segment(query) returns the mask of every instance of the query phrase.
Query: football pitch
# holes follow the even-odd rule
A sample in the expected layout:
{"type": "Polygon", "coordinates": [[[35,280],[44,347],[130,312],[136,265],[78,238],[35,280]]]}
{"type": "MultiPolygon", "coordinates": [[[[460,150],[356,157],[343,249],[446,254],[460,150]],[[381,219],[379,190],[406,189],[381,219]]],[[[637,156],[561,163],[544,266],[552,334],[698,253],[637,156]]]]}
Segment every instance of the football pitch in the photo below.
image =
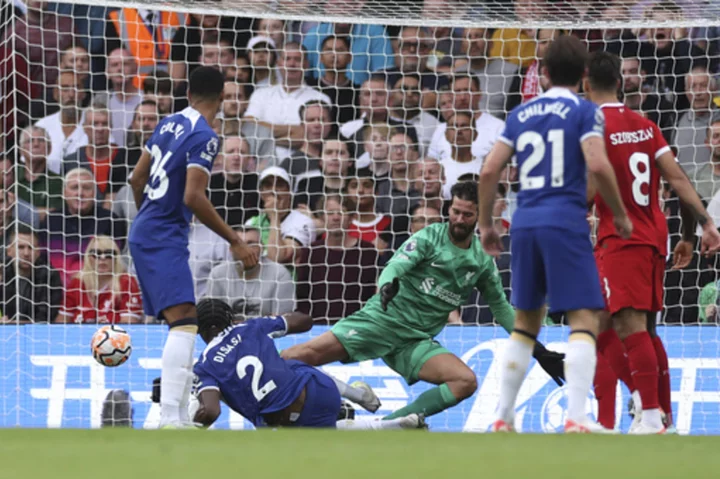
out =
{"type": "Polygon", "coordinates": [[[614,479],[709,478],[720,472],[720,437],[655,437],[480,434],[447,434],[418,431],[314,431],[310,430],[224,431],[60,430],[38,430],[0,429],[0,477],[7,479],[49,478],[56,479],[101,479],[292,478],[365,479],[388,478],[404,479],[499,478],[526,479],[547,478],[614,479]]]}

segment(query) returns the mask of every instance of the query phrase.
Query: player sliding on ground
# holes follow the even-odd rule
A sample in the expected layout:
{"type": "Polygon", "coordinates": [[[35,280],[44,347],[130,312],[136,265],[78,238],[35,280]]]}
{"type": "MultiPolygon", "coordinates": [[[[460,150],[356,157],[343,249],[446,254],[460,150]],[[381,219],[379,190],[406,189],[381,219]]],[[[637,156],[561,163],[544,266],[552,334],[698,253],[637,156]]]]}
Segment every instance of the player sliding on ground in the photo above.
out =
{"type": "MultiPolygon", "coordinates": [[[[612,325],[617,334],[610,330],[601,333],[598,343],[599,365],[596,377],[596,395],[600,404],[600,422],[611,428],[614,421],[614,403],[616,381],[604,381],[600,363],[606,359],[616,376],[624,380],[634,393],[636,414],[629,434],[656,434],[665,432],[666,428],[661,419],[661,405],[659,400],[659,367],[658,348],[667,370],[667,360],[660,338],[650,336],[647,324],[654,328],[656,314],[663,309],[663,289],[668,237],[667,221],[659,202],[660,177],[664,178],[677,194],[685,210],[692,214],[683,214],[684,241],[675,248],[676,265],[686,265],[692,257],[693,242],[686,246],[683,242],[694,239],[696,221],[702,226],[701,253],[714,254],[720,247],[720,235],[697,194],[679,165],[656,124],[628,108],[617,100],[622,80],[620,58],[609,53],[598,52],[591,57],[583,87],[589,99],[600,106],[605,116],[605,141],[609,158],[615,172],[624,205],[634,226],[632,236],[626,239],[619,236],[612,226],[612,213],[604,200],[594,195],[592,187],[589,196],[594,197],[600,222],[595,253],[606,301],[606,309],[612,316],[612,325]],[[612,340],[621,341],[619,348],[612,346],[612,340]]],[[[668,381],[664,412],[671,418],[669,376],[666,370],[660,381],[668,381]]]]}
{"type": "Polygon", "coordinates": [[[254,318],[238,325],[233,324],[233,310],[227,303],[217,299],[202,299],[197,306],[199,328],[198,332],[207,345],[194,368],[198,380],[197,389],[199,406],[193,420],[207,427],[213,424],[221,413],[221,401],[258,427],[266,426],[323,427],[345,429],[386,429],[421,428],[425,426],[423,415],[409,414],[390,421],[368,419],[350,420],[337,420],[341,407],[341,396],[335,380],[317,369],[299,361],[281,359],[272,338],[308,331],[312,326],[312,317],[296,312],[274,317],[254,318]]]}
{"type": "Polygon", "coordinates": [[[626,238],[632,233],[632,225],[622,203],[614,173],[606,155],[603,137],[604,121],[602,111],[593,104],[578,97],[577,90],[586,67],[587,53],[582,43],[574,36],[562,36],[550,45],[543,60],[543,74],[553,86],[547,92],[512,111],[501,136],[486,159],[479,182],[480,200],[479,226],[483,246],[488,253],[495,255],[502,251],[502,241],[493,226],[492,210],[501,173],[515,154],[519,171],[518,207],[513,218],[511,238],[512,297],[516,310],[515,328],[505,348],[501,362],[501,381],[499,401],[494,431],[510,431],[514,429],[515,402],[526,373],[540,327],[545,316],[545,304],[549,303],[550,312],[566,312],[571,330],[565,360],[565,374],[567,394],[567,416],[564,432],[605,432],[604,428],[590,420],[585,413],[585,406],[595,373],[596,357],[595,343],[598,332],[598,313],[604,306],[586,215],[586,167],[594,175],[599,191],[614,216],[614,224],[619,236],[626,238]]]}
{"type": "Polygon", "coordinates": [[[181,427],[190,424],[187,408],[193,377],[191,369],[197,326],[193,279],[188,262],[189,223],[193,214],[204,224],[228,242],[233,257],[250,270],[258,261],[257,253],[241,241],[235,231],[222,220],[205,194],[219,144],[217,136],[210,126],[220,108],[223,97],[224,78],[220,71],[207,67],[198,67],[190,77],[188,95],[190,107],[163,120],[148,141],[130,180],[138,214],[133,222],[129,237],[129,245],[141,289],[145,314],[166,320],[170,329],[162,355],[162,376],[161,427],[181,427]]]}
{"type": "MultiPolygon", "coordinates": [[[[506,299],[493,258],[484,253],[474,231],[477,220],[477,185],[465,182],[453,185],[449,222],[430,225],[410,237],[393,256],[379,278],[380,289],[360,311],[338,322],[331,330],[312,340],[283,351],[282,356],[318,366],[336,361],[347,363],[380,358],[411,385],[418,381],[440,385],[423,393],[413,402],[384,418],[391,419],[413,414],[431,416],[455,405],[474,394],[477,386],[475,373],[460,359],[443,347],[434,339],[447,323],[449,313],[464,305],[473,288],[477,288],[489,306],[496,320],[508,331],[512,330],[514,311],[506,299]]],[[[541,366],[560,384],[562,376],[562,355],[547,350],[536,342],[532,349],[541,366]]]]}

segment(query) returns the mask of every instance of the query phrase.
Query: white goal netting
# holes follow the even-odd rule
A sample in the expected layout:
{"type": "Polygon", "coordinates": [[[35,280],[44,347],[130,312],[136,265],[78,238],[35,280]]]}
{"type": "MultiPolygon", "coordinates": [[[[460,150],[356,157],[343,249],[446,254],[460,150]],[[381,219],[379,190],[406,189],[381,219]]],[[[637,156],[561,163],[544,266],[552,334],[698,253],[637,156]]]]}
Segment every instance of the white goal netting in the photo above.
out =
{"type": "MultiPolygon", "coordinates": [[[[357,311],[374,292],[381,267],[410,235],[428,224],[446,221],[450,187],[460,181],[474,181],[510,110],[542,93],[547,85],[538,60],[557,35],[577,35],[592,51],[605,50],[622,56],[622,102],[657,123],[713,216],[720,223],[720,121],[717,76],[720,71],[720,3],[714,0],[643,1],[285,0],[43,2],[35,0],[0,0],[0,119],[2,291],[0,305],[0,426],[100,427],[104,400],[113,389],[129,393],[136,428],[156,426],[160,411],[149,402],[152,379],[158,375],[166,328],[142,313],[142,300],[127,246],[127,233],[136,213],[128,179],[149,136],[162,117],[187,107],[187,79],[199,64],[221,68],[226,78],[223,107],[212,125],[222,139],[210,182],[209,198],[226,221],[265,254],[260,270],[237,273],[225,243],[197,221],[191,227],[190,252],[197,296],[221,297],[242,317],[277,314],[295,309],[310,313],[318,324],[309,334],[279,341],[280,348],[315,336],[339,319],[357,311]],[[96,365],[89,353],[89,339],[99,323],[127,324],[135,347],[130,361],[115,370],[96,365]]],[[[720,359],[718,286],[715,261],[696,254],[687,269],[674,270],[668,257],[665,304],[658,328],[669,355],[675,425],[682,434],[719,434],[720,359]]],[[[496,325],[483,299],[473,292],[464,306],[452,314],[439,340],[478,373],[479,391],[470,399],[431,420],[434,430],[486,431],[492,419],[498,378],[495,359],[506,333],[496,325]]],[[[553,432],[562,425],[564,397],[540,368],[534,364],[518,403],[518,421],[523,430],[553,432]]],[[[378,390],[385,413],[402,406],[426,388],[422,385],[410,387],[380,360],[345,366],[329,365],[325,370],[347,380],[365,379],[378,390]]],[[[493,213],[508,245],[517,187],[512,169],[504,179],[493,213]]],[[[673,192],[666,188],[662,194],[673,247],[681,236],[679,209],[673,192]]],[[[619,385],[616,404],[618,428],[630,425],[624,409],[629,392],[619,385]]],[[[542,340],[560,349],[566,332],[560,325],[543,332],[542,340]]],[[[497,260],[505,289],[510,296],[509,250],[497,260]]],[[[225,413],[219,427],[249,428],[241,418],[225,413]]]]}

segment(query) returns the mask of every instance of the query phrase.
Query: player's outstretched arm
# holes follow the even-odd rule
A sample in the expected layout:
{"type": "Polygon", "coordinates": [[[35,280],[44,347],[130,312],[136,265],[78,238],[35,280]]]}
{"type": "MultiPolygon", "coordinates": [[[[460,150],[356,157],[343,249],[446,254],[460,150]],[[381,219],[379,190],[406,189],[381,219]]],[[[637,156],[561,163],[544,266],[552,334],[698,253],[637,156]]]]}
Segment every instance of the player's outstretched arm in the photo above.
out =
{"type": "Polygon", "coordinates": [[[132,173],[129,182],[132,189],[134,199],[136,207],[139,210],[142,204],[145,186],[146,186],[149,178],[152,160],[151,156],[145,149],[142,153],[138,163],[132,173]]]}
{"type": "Polygon", "coordinates": [[[223,221],[206,195],[209,178],[208,172],[200,168],[188,168],[187,175],[184,202],[197,218],[205,225],[228,242],[235,260],[242,261],[245,269],[250,269],[257,264],[258,258],[255,252],[242,242],[234,230],[223,221]]]}
{"type": "Polygon", "coordinates": [[[202,391],[201,391],[198,397],[200,405],[193,419],[194,422],[201,424],[205,427],[211,426],[221,414],[220,397],[220,392],[215,389],[207,389],[202,391]]]}
{"type": "Polygon", "coordinates": [[[286,322],[287,326],[287,334],[295,334],[309,331],[313,325],[313,321],[311,316],[307,314],[299,312],[292,312],[282,315],[286,322]]]}
{"type": "MultiPolygon", "coordinates": [[[[684,172],[677,163],[672,152],[668,150],[657,159],[657,164],[663,178],[667,181],[678,196],[685,209],[690,211],[695,221],[700,224],[703,230],[703,234],[701,242],[701,252],[706,255],[715,254],[720,248],[720,233],[718,233],[717,228],[712,219],[708,214],[701,200],[684,172]]],[[[685,224],[686,218],[683,218],[685,224]]]]}
{"type": "Polygon", "coordinates": [[[593,176],[598,191],[613,213],[615,226],[619,234],[625,238],[629,238],[632,233],[632,224],[624,207],[614,171],[608,159],[604,143],[604,139],[598,135],[593,135],[581,142],[581,146],[588,169],[593,176]]]}
{"type": "Polygon", "coordinates": [[[514,149],[503,141],[497,141],[485,160],[478,184],[478,194],[479,212],[478,223],[483,247],[487,253],[497,257],[503,250],[501,238],[493,225],[492,211],[496,196],[498,183],[502,172],[512,157],[514,149]]]}

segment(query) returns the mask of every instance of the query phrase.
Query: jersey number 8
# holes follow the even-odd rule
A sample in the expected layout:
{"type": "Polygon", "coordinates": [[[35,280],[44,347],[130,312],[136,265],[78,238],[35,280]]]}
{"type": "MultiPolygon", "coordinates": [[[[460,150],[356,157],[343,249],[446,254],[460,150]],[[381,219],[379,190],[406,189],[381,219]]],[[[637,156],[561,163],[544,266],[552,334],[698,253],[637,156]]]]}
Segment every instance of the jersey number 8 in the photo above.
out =
{"type": "Polygon", "coordinates": [[[150,174],[150,179],[144,190],[149,200],[155,200],[161,198],[167,193],[169,182],[164,166],[166,165],[172,155],[172,152],[168,152],[163,156],[162,152],[157,145],[153,145],[151,149],[152,163],[150,174]],[[154,184],[155,186],[150,186],[154,184]]]}
{"type": "MultiPolygon", "coordinates": [[[[530,174],[542,161],[545,156],[546,148],[546,143],[541,134],[531,131],[526,131],[519,136],[517,142],[517,150],[521,152],[525,150],[530,145],[533,150],[520,167],[519,178],[522,190],[530,190],[541,189],[545,187],[546,179],[543,175],[530,176],[530,174]]],[[[548,143],[550,143],[551,155],[551,186],[556,189],[564,186],[564,132],[560,129],[548,130],[548,143]]]]}

